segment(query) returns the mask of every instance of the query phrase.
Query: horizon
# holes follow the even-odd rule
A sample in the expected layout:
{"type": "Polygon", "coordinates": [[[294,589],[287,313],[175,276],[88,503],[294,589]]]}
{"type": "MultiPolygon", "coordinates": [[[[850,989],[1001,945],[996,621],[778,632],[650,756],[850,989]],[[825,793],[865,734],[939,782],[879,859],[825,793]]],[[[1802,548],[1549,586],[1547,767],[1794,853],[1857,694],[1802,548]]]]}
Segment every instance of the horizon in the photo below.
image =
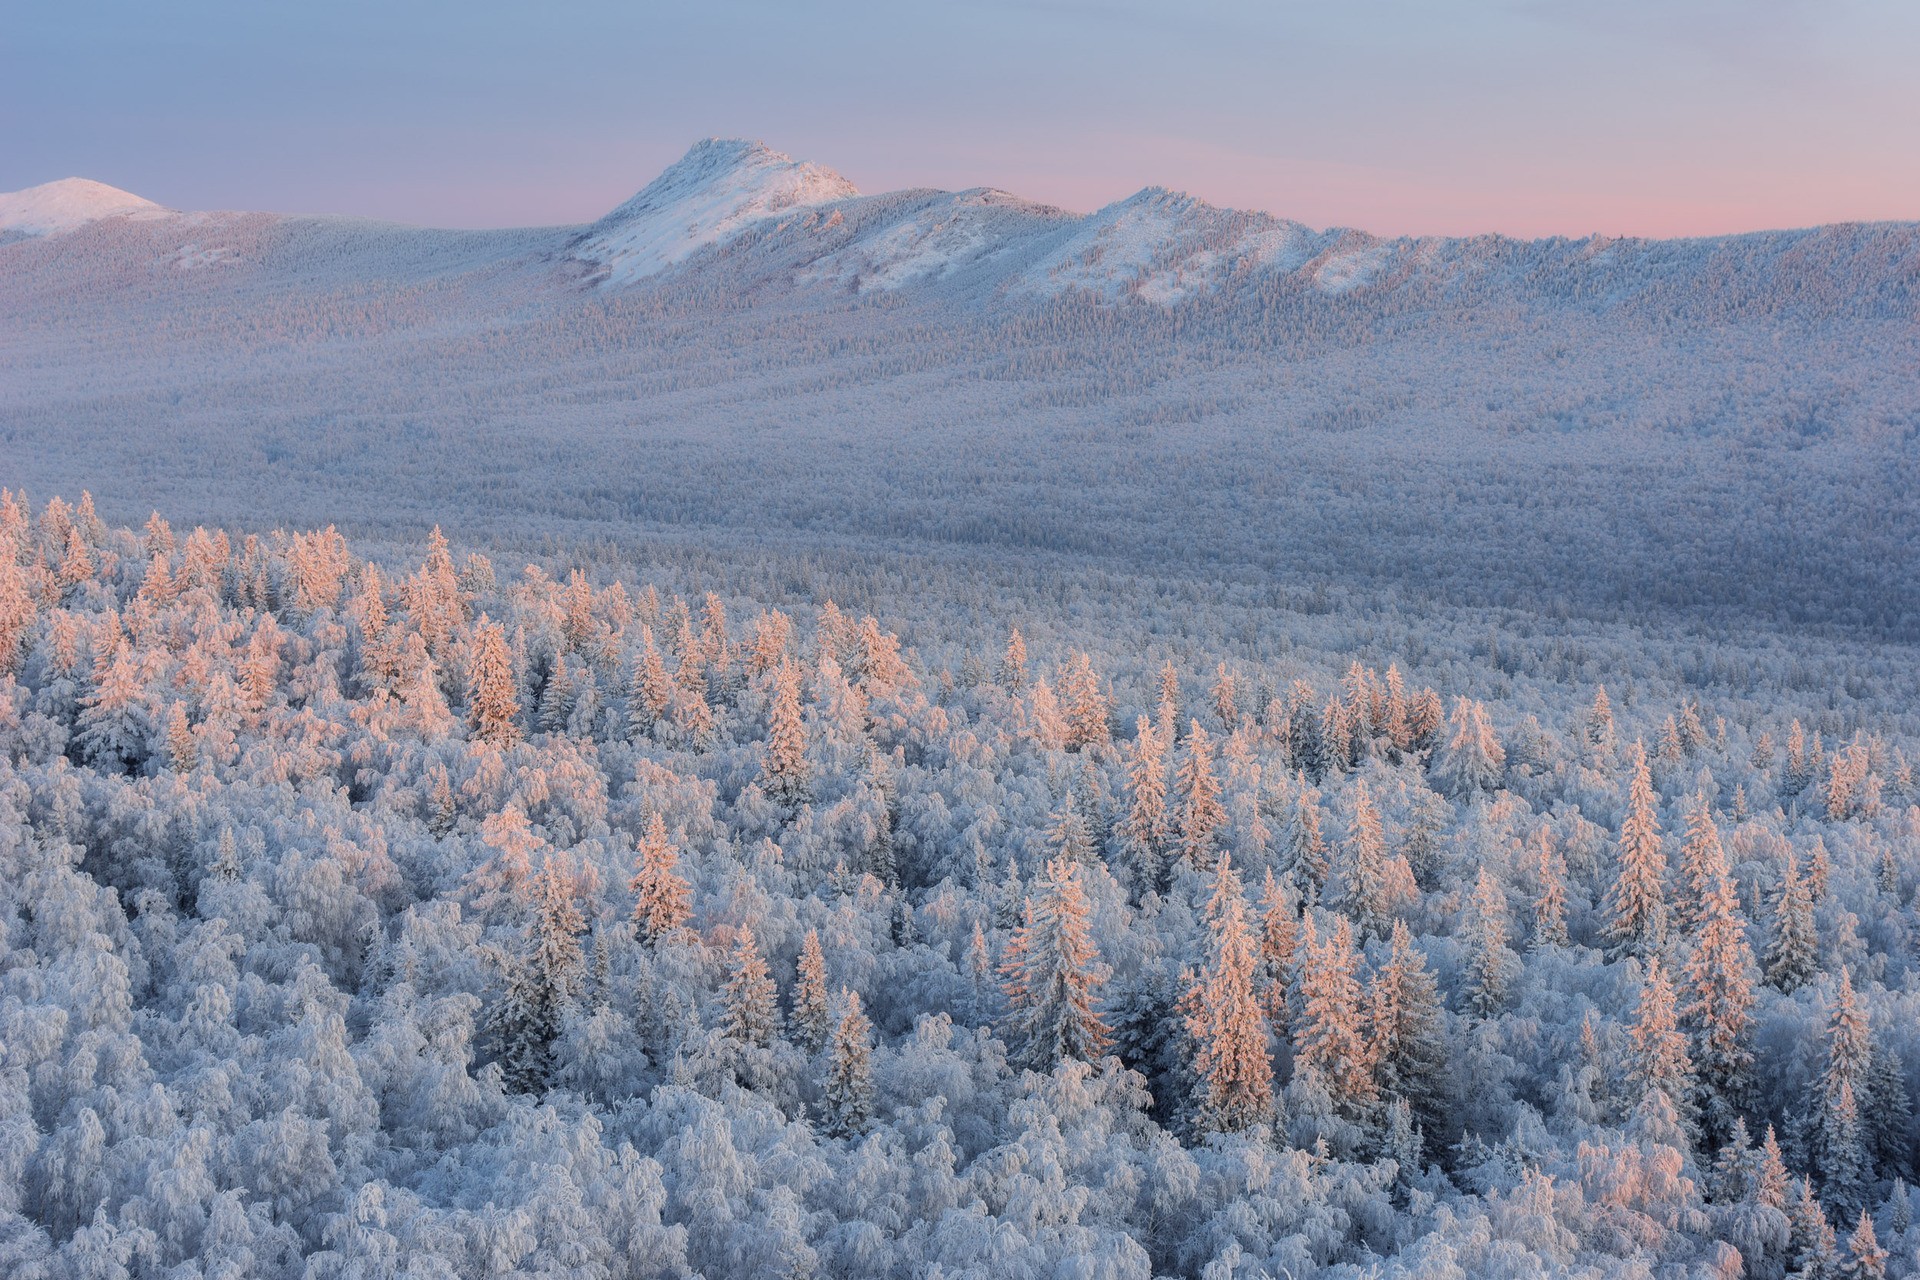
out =
{"type": "MultiPolygon", "coordinates": [[[[1390,232],[1351,223],[1311,223],[1284,210],[1225,204],[1199,192],[1153,182],[1093,206],[1067,206],[1033,198],[1026,193],[982,183],[908,187],[872,188],[850,178],[857,190],[856,200],[915,190],[931,190],[952,193],[974,190],[994,190],[1084,218],[1158,189],[1216,208],[1258,214],[1303,224],[1316,231],[1356,231],[1383,239],[1471,239],[1490,237],[1517,240],[1697,240],[1805,231],[1835,226],[1902,225],[1920,222],[1920,217],[1842,218],[1821,222],[1759,226],[1734,230],[1687,232],[1664,235],[1599,230],[1531,234],[1492,230],[1445,232],[1406,230],[1390,232]]],[[[259,213],[278,217],[363,219],[430,230],[467,231],[509,231],[550,227],[589,226],[607,217],[707,142],[738,142],[761,148],[787,160],[820,166],[844,177],[848,176],[832,163],[813,156],[794,153],[760,136],[709,134],[689,144],[688,148],[606,208],[561,221],[452,223],[419,221],[342,209],[267,208],[258,205],[184,206],[153,198],[143,191],[80,172],[0,192],[0,199],[71,182],[89,183],[146,201],[170,213],[259,213]]]]}
{"type": "Polygon", "coordinates": [[[208,1],[162,12],[115,3],[27,15],[0,56],[0,114],[13,144],[0,159],[0,189],[21,190],[68,174],[87,176],[175,208],[325,212],[449,228],[503,228],[589,221],[635,192],[697,136],[760,136],[785,153],[834,167],[863,191],[991,186],[1075,211],[1095,210],[1150,185],[1184,191],[1215,205],[1388,235],[1688,237],[1920,217],[1920,166],[1905,123],[1920,115],[1920,89],[1901,64],[1920,41],[1920,11],[1879,0],[1816,8],[1793,0],[1746,7],[1713,0],[1663,7],[1631,2],[1599,17],[1559,0],[1478,0],[1438,14],[1403,0],[1378,0],[1338,13],[1283,11],[1217,0],[1175,21],[1149,6],[1107,2],[1037,5],[979,3],[901,16],[850,0],[790,12],[743,1],[692,13],[582,6],[561,22],[483,6],[450,23],[436,5],[255,13],[208,1]]]}

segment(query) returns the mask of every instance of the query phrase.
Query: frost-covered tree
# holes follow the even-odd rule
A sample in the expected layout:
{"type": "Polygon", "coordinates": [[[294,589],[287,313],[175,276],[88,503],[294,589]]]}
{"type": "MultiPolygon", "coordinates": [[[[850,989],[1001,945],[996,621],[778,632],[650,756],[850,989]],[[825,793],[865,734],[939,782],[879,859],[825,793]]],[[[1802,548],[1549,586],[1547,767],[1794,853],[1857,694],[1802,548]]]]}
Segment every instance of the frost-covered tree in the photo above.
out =
{"type": "Polygon", "coordinates": [[[1268,1045],[1269,1029],[1256,987],[1259,953],[1240,879],[1228,856],[1222,856],[1216,869],[1212,894],[1207,908],[1208,930],[1207,956],[1186,999],[1186,1030],[1193,1049],[1192,1073],[1197,1083],[1193,1124],[1203,1132],[1235,1132],[1272,1119],[1274,1106],[1273,1071],[1268,1045]]]}
{"type": "Polygon", "coordinates": [[[1862,1210],[1873,1171],[1862,1107],[1871,1104],[1870,1081],[1873,1047],[1870,1016],[1855,992],[1850,973],[1842,967],[1834,993],[1826,1006],[1826,1059],[1815,1104],[1814,1155],[1821,1182],[1821,1199],[1844,1217],[1862,1210]]]}
{"type": "Polygon", "coordinates": [[[1340,844],[1340,892],[1336,901],[1365,933],[1386,934],[1396,893],[1381,819],[1363,780],[1353,786],[1353,812],[1346,839],[1340,844]]]}
{"type": "Polygon", "coordinates": [[[762,769],[764,789],[778,804],[795,809],[809,799],[809,782],[806,755],[807,738],[800,705],[800,679],[797,665],[789,660],[777,669],[773,696],[769,708],[769,726],[762,769]]]}
{"type": "Polygon", "coordinates": [[[1450,720],[1448,743],[1434,761],[1434,776],[1453,794],[1463,797],[1497,790],[1505,770],[1505,752],[1493,730],[1484,704],[1464,697],[1456,698],[1450,720]]]}
{"type": "Polygon", "coordinates": [[[503,628],[483,614],[475,626],[468,663],[468,722],[476,739],[495,747],[509,747],[519,739],[519,706],[512,662],[503,628]]]}
{"type": "Polygon", "coordinates": [[[1818,941],[1815,924],[1813,894],[1800,872],[1796,854],[1789,848],[1783,864],[1780,882],[1774,896],[1773,928],[1763,959],[1765,980],[1779,990],[1789,994],[1810,982],[1818,971],[1818,941]]]}
{"type": "Polygon", "coordinates": [[[1331,869],[1326,842],[1322,830],[1318,793],[1303,785],[1298,789],[1288,833],[1287,850],[1288,867],[1302,886],[1310,901],[1317,901],[1325,894],[1331,869]]]}
{"type": "Polygon", "coordinates": [[[1646,961],[1638,1001],[1629,1034],[1631,1045],[1629,1080],[1642,1097],[1657,1089],[1684,1123],[1689,1114],[1695,1075],[1685,1036],[1679,1028],[1675,991],[1658,959],[1646,961]]]}
{"type": "Polygon", "coordinates": [[[752,930],[744,926],[739,929],[729,964],[729,977],[721,992],[724,1011],[721,1026],[724,1035],[741,1044],[764,1047],[771,1043],[778,1029],[777,992],[752,930]]]}
{"type": "Polygon", "coordinates": [[[1137,892],[1157,890],[1165,880],[1169,840],[1165,744],[1151,722],[1143,714],[1138,721],[1135,739],[1129,752],[1127,780],[1128,810],[1117,830],[1123,863],[1137,892]]]}
{"type": "Polygon", "coordinates": [[[826,1049],[827,1064],[823,1092],[823,1117],[828,1134],[849,1138],[865,1132],[872,1119],[875,1097],[872,1038],[872,1024],[865,1014],[858,993],[844,987],[840,995],[841,1011],[833,1027],[826,1049]]]}
{"type": "Polygon", "coordinates": [[[580,937],[586,925],[575,899],[573,876],[550,854],[531,883],[532,911],[521,953],[509,961],[506,990],[491,1014],[491,1024],[500,1045],[500,1061],[509,1085],[520,1092],[538,1091],[548,1083],[553,1070],[553,1047],[581,990],[586,971],[580,937]]]}
{"type": "Polygon", "coordinates": [[[1378,1100],[1367,1039],[1365,997],[1358,975],[1360,961],[1348,919],[1335,915],[1323,941],[1311,915],[1303,920],[1299,956],[1295,1015],[1292,1021],[1296,1071],[1312,1070],[1327,1090],[1334,1105],[1351,1118],[1368,1118],[1378,1100]]]}
{"type": "Polygon", "coordinates": [[[1535,894],[1533,904],[1533,930],[1530,946],[1535,949],[1553,946],[1567,946],[1570,940],[1566,921],[1568,908],[1566,882],[1567,871],[1564,859],[1555,848],[1549,828],[1543,824],[1539,829],[1535,841],[1535,894]]]}
{"type": "Polygon", "coordinates": [[[1469,1008],[1480,1018],[1490,1017],[1503,1006],[1516,962],[1507,945],[1507,918],[1504,892],[1485,865],[1480,868],[1466,908],[1462,937],[1467,947],[1466,1001],[1469,1008]]]}
{"type": "Polygon", "coordinates": [[[1216,854],[1216,833],[1228,818],[1220,799],[1221,786],[1213,771],[1213,750],[1211,740],[1197,720],[1190,723],[1186,753],[1179,767],[1177,777],[1178,811],[1178,839],[1181,858],[1199,872],[1211,872],[1216,854]]]}
{"type": "Polygon", "coordinates": [[[1065,745],[1069,751],[1082,751],[1107,745],[1110,739],[1107,702],[1101,690],[1099,677],[1093,669],[1090,658],[1084,652],[1075,652],[1069,658],[1061,679],[1061,690],[1065,705],[1066,734],[1065,745]]]}
{"type": "Polygon", "coordinates": [[[1399,1099],[1412,1109],[1411,1117],[1424,1134],[1437,1136],[1451,1127],[1444,1110],[1451,1089],[1447,1078],[1449,1062],[1444,1015],[1438,985],[1404,920],[1395,920],[1387,959],[1376,971],[1368,985],[1367,1018],[1368,1050],[1381,1096],[1399,1099]]]}
{"type": "Polygon", "coordinates": [[[1024,639],[1019,629],[1015,627],[1010,629],[1000,665],[999,678],[1002,687],[1017,697],[1026,689],[1028,654],[1024,639]]]}
{"type": "Polygon", "coordinates": [[[1753,1109],[1755,1099],[1750,1041],[1755,1000],[1752,978],[1755,960],[1745,935],[1746,923],[1737,906],[1736,893],[1715,825],[1702,797],[1690,822],[1688,871],[1697,899],[1693,908],[1690,947],[1683,972],[1686,998],[1683,1016],[1693,1036],[1693,1060],[1700,1092],[1700,1114],[1708,1142],[1724,1142],[1738,1116],[1753,1109]]]}
{"type": "Polygon", "coordinates": [[[1628,811],[1619,831],[1615,878],[1604,903],[1609,951],[1613,957],[1634,956],[1647,960],[1664,952],[1668,933],[1668,910],[1665,886],[1666,866],[1650,773],[1643,745],[1634,743],[1628,811]]]}
{"type": "Polygon", "coordinates": [[[808,929],[796,966],[796,976],[792,995],[790,1024],[799,1043],[810,1052],[818,1053],[825,1046],[832,1027],[826,966],[817,929],[808,929]]]}
{"type": "Polygon", "coordinates": [[[663,816],[657,811],[651,815],[646,833],[637,852],[634,871],[628,886],[634,900],[632,917],[643,938],[653,943],[666,939],[685,926],[690,914],[690,887],[678,870],[679,853],[669,839],[663,816]]]}
{"type": "Polygon", "coordinates": [[[1063,1059],[1098,1062],[1111,1037],[1098,1007],[1100,987],[1107,975],[1091,935],[1091,910],[1080,878],[1084,868],[1065,859],[1052,859],[1025,905],[1023,921],[1008,943],[1001,966],[1008,1007],[1007,1028],[1025,1064],[1044,1072],[1063,1059]]]}

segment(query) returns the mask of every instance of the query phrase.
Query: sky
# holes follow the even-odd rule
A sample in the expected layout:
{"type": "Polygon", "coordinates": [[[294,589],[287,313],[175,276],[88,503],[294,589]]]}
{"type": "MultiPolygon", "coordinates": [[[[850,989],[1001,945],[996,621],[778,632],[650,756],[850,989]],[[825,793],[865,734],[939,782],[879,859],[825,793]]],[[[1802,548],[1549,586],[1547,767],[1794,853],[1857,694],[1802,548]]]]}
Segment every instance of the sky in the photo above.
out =
{"type": "Polygon", "coordinates": [[[862,189],[993,186],[1082,211],[1160,184],[1218,203],[1385,234],[1689,235],[1920,215],[1920,2],[1897,0],[1193,0],[699,1],[669,5],[620,0],[269,3],[0,0],[0,192],[68,176],[92,177],[174,207],[346,213],[446,226],[477,227],[589,222],[628,197],[702,136],[747,136],[838,170],[862,189]]]}

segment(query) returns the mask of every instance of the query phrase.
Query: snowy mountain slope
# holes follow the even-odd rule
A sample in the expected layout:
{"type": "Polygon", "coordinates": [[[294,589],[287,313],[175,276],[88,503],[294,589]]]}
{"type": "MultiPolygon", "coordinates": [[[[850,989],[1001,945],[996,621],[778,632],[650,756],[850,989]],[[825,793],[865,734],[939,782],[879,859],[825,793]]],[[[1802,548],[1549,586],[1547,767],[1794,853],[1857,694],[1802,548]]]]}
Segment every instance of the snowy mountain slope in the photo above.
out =
{"type": "Polygon", "coordinates": [[[88,179],[68,178],[15,192],[0,194],[0,237],[10,233],[29,236],[57,235],[106,218],[122,216],[155,217],[170,213],[164,207],[122,190],[88,179]]]}
{"type": "Polygon", "coordinates": [[[1552,601],[1599,612],[1714,609],[1920,634],[1919,507],[1920,228],[1907,224],[1832,227],[1688,241],[1400,238],[1318,230],[1153,189],[1085,217],[988,190],[854,195],[844,181],[751,144],[704,144],[600,224],[460,233],[354,219],[231,213],[109,218],[0,245],[0,479],[43,491],[91,486],[102,504],[154,502],[209,519],[362,519],[382,529],[444,523],[470,537],[538,537],[559,521],[587,536],[672,537],[994,558],[1077,557],[1266,581],[1367,583],[1481,603],[1552,601]]]}
{"type": "Polygon", "coordinates": [[[697,144],[649,185],[592,227],[577,252],[582,259],[604,266],[609,283],[630,283],[669,268],[703,247],[722,243],[753,222],[792,210],[858,196],[852,183],[820,165],[798,162],[755,141],[709,139],[697,144]]]}

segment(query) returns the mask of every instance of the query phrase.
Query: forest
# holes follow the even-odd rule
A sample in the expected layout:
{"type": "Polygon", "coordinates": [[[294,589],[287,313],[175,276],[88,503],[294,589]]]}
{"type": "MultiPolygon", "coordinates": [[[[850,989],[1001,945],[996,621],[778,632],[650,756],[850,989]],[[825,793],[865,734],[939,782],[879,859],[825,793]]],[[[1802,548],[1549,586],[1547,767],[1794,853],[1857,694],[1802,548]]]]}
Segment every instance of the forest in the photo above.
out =
{"type": "Polygon", "coordinates": [[[1920,1083],[1920,818],[1913,653],[1841,634],[1730,630],[1272,586],[1177,567],[1124,578],[788,548],[747,554],[552,536],[524,557],[432,536],[350,544],[334,526],[113,526],[92,501],[0,494],[0,1274],[20,1280],[475,1277],[1269,1277],[1900,1277],[1920,1274],[1914,1097],[1920,1083]]]}

